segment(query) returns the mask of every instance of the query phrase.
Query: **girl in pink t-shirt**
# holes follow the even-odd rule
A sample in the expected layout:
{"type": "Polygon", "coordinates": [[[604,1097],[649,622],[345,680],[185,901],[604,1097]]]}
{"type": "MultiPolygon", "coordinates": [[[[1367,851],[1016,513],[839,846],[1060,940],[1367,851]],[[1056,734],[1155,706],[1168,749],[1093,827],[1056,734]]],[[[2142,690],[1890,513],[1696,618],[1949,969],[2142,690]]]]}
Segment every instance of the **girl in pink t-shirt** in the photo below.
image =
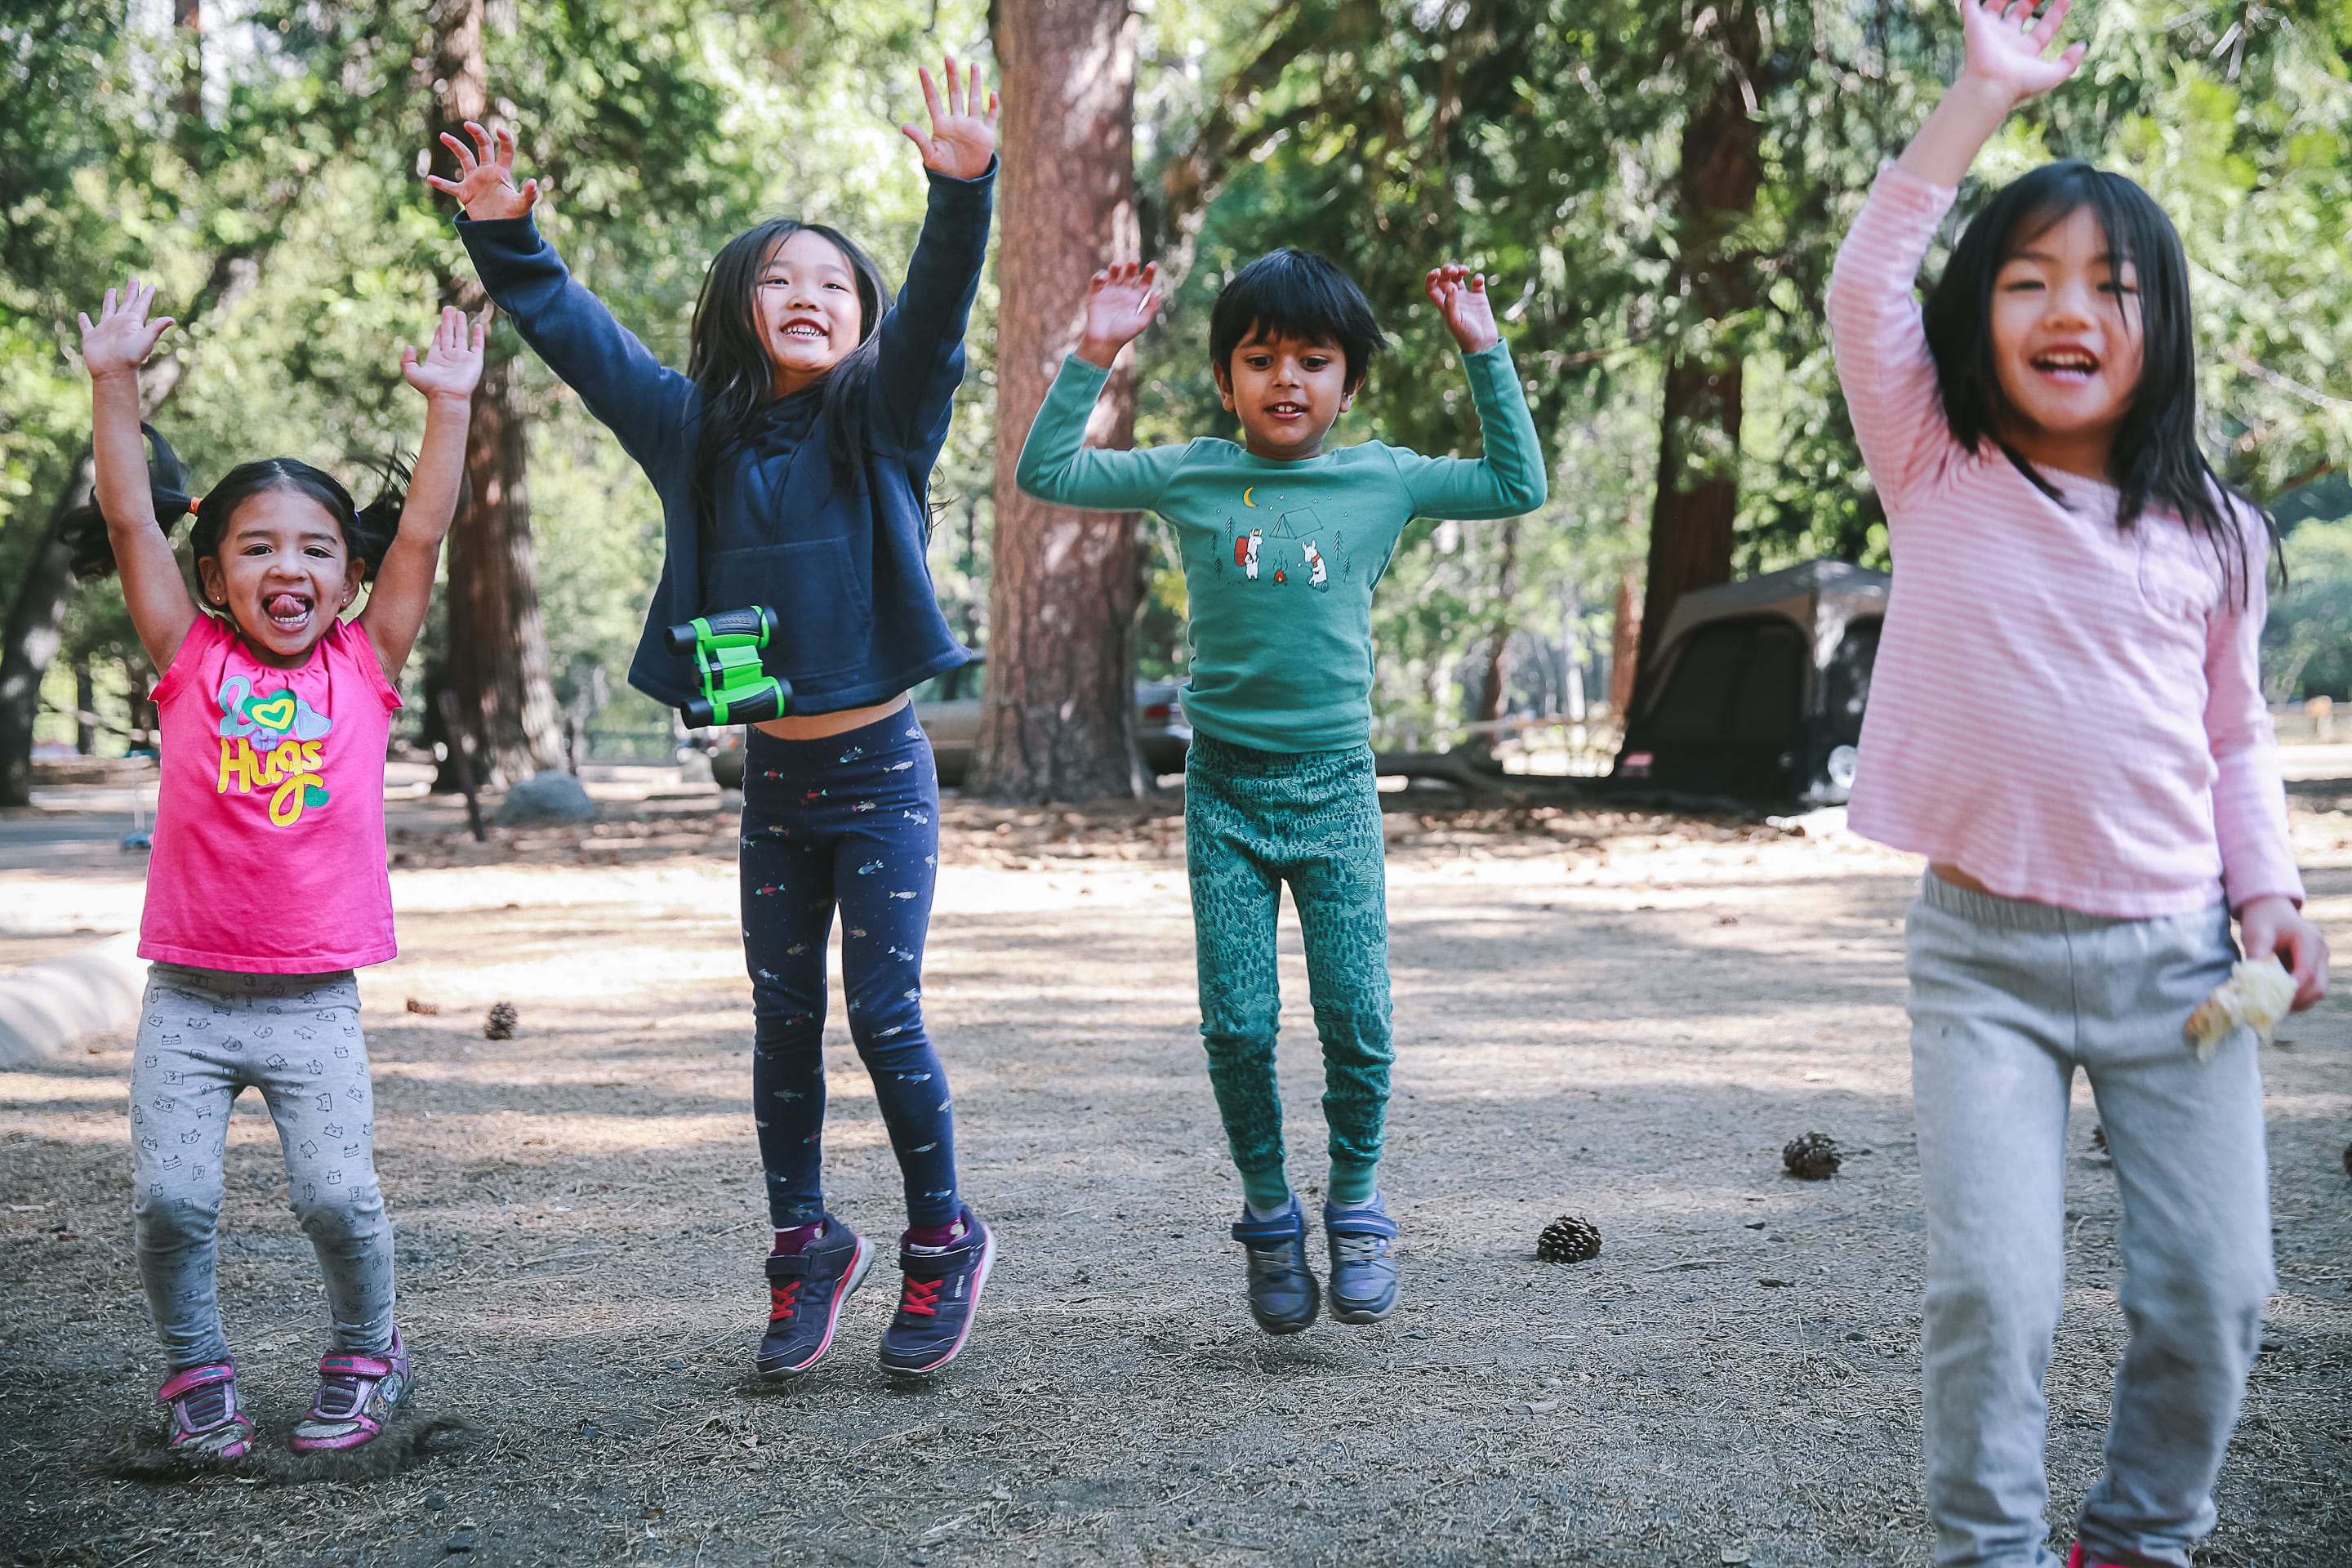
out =
{"type": "Polygon", "coordinates": [[[294,1210],[312,1241],[325,1278],[333,1335],[314,1404],[291,1437],[298,1452],[356,1448],[376,1437],[410,1384],[409,1355],[394,1321],[393,1240],[373,1162],[373,1108],[353,969],[394,954],[384,843],[383,772],[396,678],[421,628],[462,479],[467,427],[487,327],[446,309],[425,358],[404,349],[403,374],[427,400],[425,433],[404,502],[394,488],[363,510],[331,475],[289,458],[241,464],[198,500],[184,494],[177,458],[158,437],[152,473],[142,451],[137,372],[171,321],[146,319],[154,289],[135,282],[80,322],[94,404],[95,503],[66,524],[80,575],[120,572],[132,624],[157,669],[163,774],[140,952],[152,961],[130,1085],[138,1260],[172,1373],[161,1389],[173,1448],[227,1460],[249,1451],[255,1426],[240,1407],[215,1289],[215,1239],[228,1112],[247,1086],[263,1094],[281,1136],[294,1210]],[[189,512],[202,605],[191,601],[166,527],[189,512]],[[373,576],[363,610],[341,619],[373,576]]]}
{"type": "Polygon", "coordinates": [[[2215,1522],[2212,1491],[2273,1287],[2262,1089],[2252,1028],[2235,1027],[2203,1057],[2183,1026],[2239,958],[2232,913],[2248,959],[2276,955],[2291,972],[2298,1010],[2326,993],[2327,945],[2305,916],[2258,661],[2268,537],[2260,515],[2217,479],[2197,444],[2194,339],[2184,246],[2160,207],[2131,181],[2074,162],[2045,165],[1991,195],[1959,238],[1923,310],[1913,289],[1920,263],[1975,156],[2013,108],[2071,77],[2084,47],[2046,58],[2068,0],[1963,0],[1965,68],[1899,162],[1882,172],[1838,258],[1827,303],[1838,367],[1860,446],[1888,516],[1895,577],[1850,808],[1852,826],[1930,861],[1906,930],[1915,1098],[1928,1240],[1924,1361],[1927,1493],[1942,1568],[2048,1568],[2043,1379],[2064,1297],[2067,1121],[2077,1070],[2095,1094],[2124,1207],[2122,1303],[2132,1334],[2116,1376],[2104,1473],[2080,1508],[2072,1564],[2181,1564],[2215,1522]]]}

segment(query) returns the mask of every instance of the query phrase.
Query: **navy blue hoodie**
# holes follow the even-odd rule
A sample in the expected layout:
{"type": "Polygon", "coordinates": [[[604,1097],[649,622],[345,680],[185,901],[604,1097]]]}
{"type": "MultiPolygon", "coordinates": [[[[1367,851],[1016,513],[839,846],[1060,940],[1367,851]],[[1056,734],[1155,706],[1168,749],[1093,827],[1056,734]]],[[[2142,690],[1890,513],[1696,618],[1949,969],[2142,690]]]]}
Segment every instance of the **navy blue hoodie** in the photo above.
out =
{"type": "Polygon", "coordinates": [[[713,477],[710,519],[702,522],[693,491],[701,394],[688,378],[663,365],[568,270],[529,217],[457,223],[488,294],[552,370],[575,391],[650,477],[665,510],[666,561],[628,679],[639,689],[673,706],[700,693],[691,661],[667,652],[660,632],[699,615],[760,604],[774,608],[781,626],[765,668],[792,683],[794,712],[823,713],[879,703],[976,657],[958,643],[939,609],[926,559],[927,492],[964,369],[963,337],[985,255],[995,169],[971,182],[931,174],[926,219],[899,300],[883,318],[865,419],[862,472],[836,479],[820,384],[770,403],[713,477]]]}

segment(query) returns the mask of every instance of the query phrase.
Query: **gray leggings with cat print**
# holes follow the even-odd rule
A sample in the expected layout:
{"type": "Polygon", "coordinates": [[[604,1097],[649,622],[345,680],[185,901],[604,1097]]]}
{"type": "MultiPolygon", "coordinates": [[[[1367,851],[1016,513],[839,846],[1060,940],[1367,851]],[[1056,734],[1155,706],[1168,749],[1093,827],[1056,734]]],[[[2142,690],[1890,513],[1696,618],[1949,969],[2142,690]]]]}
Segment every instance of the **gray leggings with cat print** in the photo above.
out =
{"type": "Polygon", "coordinates": [[[355,975],[351,971],[309,975],[247,974],[157,963],[152,966],[135,1050],[130,1109],[135,1163],[133,1209],[141,1274],[173,1370],[229,1360],[215,1290],[215,1231],[223,1193],[223,1161],[230,1110],[236,1095],[248,1086],[260,1091],[277,1125],[286,1162],[293,1211],[311,1240],[323,1273],[335,1350],[378,1356],[389,1351],[393,1338],[393,1238],[373,1162],[373,1105],[355,975]]]}

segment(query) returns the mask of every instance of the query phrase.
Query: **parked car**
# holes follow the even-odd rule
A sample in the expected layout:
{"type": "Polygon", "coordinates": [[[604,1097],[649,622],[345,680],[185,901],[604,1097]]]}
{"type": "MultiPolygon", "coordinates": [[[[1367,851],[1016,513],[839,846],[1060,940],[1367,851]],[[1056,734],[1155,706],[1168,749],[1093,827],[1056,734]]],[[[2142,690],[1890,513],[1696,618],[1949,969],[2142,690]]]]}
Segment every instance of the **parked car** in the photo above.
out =
{"type": "MultiPolygon", "coordinates": [[[[946,786],[960,785],[968,770],[979,727],[986,666],[982,660],[921,684],[914,692],[918,718],[932,743],[940,784],[946,786]]],[[[1177,681],[1138,680],[1135,690],[1137,736],[1145,771],[1154,775],[1182,773],[1192,733],[1181,714],[1177,681]]]]}

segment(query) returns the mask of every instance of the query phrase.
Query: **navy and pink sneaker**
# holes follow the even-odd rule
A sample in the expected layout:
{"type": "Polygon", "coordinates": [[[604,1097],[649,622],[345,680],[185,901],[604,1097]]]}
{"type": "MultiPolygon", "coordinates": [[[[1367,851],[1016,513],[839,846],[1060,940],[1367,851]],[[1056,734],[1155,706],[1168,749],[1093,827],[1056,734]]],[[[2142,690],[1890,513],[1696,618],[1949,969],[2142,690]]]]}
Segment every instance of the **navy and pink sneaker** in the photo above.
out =
{"type": "Polygon", "coordinates": [[[168,1443],[172,1450],[190,1457],[227,1460],[245,1457],[250,1450],[255,1435],[254,1423],[243,1414],[236,1393],[234,1365],[223,1363],[188,1368],[173,1374],[161,1388],[156,1398],[169,1410],[171,1424],[168,1443]]]}
{"type": "Polygon", "coordinates": [[[780,1380],[809,1371],[826,1353],[833,1341],[843,1304],[869,1271],[875,1250],[864,1237],[828,1215],[822,1234],[796,1254],[771,1255],[764,1264],[771,1292],[771,1315],[757,1354],[756,1368],[762,1377],[780,1380]]]}
{"type": "Polygon", "coordinates": [[[923,1377],[938,1372],[960,1352],[969,1335],[993,1259],[993,1235],[966,1205],[960,1212],[952,1242],[937,1247],[902,1244],[900,1265],[904,1278],[899,1305],[883,1336],[879,1358],[886,1372],[898,1377],[923,1377]]]}
{"type": "Polygon", "coordinates": [[[382,1357],[334,1352],[320,1359],[320,1384],[311,1409],[293,1430],[289,1446],[297,1453],[345,1451],[374,1441],[412,1389],[412,1371],[404,1343],[395,1328],[390,1350],[382,1357]]]}

